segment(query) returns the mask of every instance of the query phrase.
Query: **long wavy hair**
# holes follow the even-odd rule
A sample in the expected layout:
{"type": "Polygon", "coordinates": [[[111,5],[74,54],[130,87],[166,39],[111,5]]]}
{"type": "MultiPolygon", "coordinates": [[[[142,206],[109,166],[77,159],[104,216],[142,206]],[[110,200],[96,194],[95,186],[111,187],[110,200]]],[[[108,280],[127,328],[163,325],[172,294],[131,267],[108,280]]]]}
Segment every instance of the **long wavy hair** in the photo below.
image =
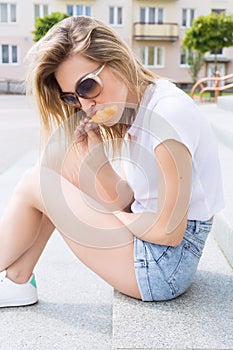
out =
{"type": "MultiPolygon", "coordinates": [[[[124,82],[130,93],[137,97],[138,104],[146,87],[146,86],[155,81],[156,76],[142,65],[137,59],[123,40],[110,28],[100,21],[90,17],[82,16],[73,16],[65,19],[51,28],[47,33],[29,52],[30,66],[27,82],[27,92],[34,95],[41,119],[42,132],[46,141],[55,129],[59,127],[73,116],[78,114],[78,120],[83,117],[84,113],[77,108],[68,106],[60,100],[60,88],[55,77],[55,73],[61,63],[71,55],[78,53],[96,62],[100,65],[104,63],[110,67],[115,75],[124,82]]],[[[123,138],[127,130],[127,125],[132,117],[132,112],[126,108],[123,115],[125,123],[118,123],[111,127],[101,126],[102,133],[102,137],[113,140],[117,138],[123,138]]],[[[72,134],[76,126],[74,122],[69,124],[69,133],[72,134]]]]}

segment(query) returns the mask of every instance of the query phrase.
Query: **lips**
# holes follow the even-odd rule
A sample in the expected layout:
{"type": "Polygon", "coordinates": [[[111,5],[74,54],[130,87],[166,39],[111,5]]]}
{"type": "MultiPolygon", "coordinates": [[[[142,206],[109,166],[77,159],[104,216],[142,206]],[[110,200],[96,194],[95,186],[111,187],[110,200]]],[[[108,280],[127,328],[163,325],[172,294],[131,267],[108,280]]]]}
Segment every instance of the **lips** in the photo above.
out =
{"type": "Polygon", "coordinates": [[[99,110],[89,117],[92,119],[93,123],[94,122],[98,124],[104,123],[110,120],[117,112],[117,107],[115,106],[108,106],[101,110],[99,110]]]}

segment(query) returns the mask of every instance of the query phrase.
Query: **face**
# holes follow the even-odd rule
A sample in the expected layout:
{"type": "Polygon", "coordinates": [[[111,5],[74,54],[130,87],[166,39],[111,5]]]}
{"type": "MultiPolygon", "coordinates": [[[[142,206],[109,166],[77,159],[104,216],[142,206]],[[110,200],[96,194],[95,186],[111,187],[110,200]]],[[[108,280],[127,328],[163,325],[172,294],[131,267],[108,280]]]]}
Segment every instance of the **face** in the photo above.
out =
{"type": "MultiPolygon", "coordinates": [[[[110,67],[106,65],[98,73],[98,68],[101,68],[101,65],[88,59],[80,54],[77,54],[70,57],[59,65],[55,75],[57,81],[63,93],[73,93],[77,91],[79,96],[75,95],[74,98],[77,97],[81,105],[81,108],[86,112],[89,117],[95,116],[97,111],[104,111],[104,109],[109,108],[113,106],[116,107],[116,112],[107,122],[101,123],[109,126],[118,122],[121,117],[127,101],[128,95],[128,90],[125,84],[117,77],[113,73],[110,67]],[[91,96],[96,96],[92,97],[88,96],[88,98],[80,97],[82,95],[82,91],[80,83],[83,81],[83,78],[93,72],[96,73],[97,77],[91,74],[90,77],[96,79],[98,85],[100,84],[91,96]]],[[[88,87],[88,82],[84,80],[85,83],[88,87]]]]}

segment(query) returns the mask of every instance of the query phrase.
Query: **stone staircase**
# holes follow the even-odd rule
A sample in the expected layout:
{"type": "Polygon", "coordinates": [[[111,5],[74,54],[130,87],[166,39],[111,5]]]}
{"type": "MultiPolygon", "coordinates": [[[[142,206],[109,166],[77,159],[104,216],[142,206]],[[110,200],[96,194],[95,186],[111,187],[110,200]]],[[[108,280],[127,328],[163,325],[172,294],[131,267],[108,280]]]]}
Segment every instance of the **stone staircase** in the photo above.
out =
{"type": "MultiPolygon", "coordinates": [[[[125,296],[115,291],[97,276],[80,263],[67,248],[62,239],[57,233],[50,240],[36,268],[40,302],[31,307],[0,309],[0,350],[19,350],[23,349],[34,350],[48,349],[65,350],[133,350],[192,350],[233,350],[233,275],[232,271],[233,259],[233,188],[232,184],[233,164],[233,114],[229,108],[225,110],[219,97],[219,106],[208,104],[199,107],[205,112],[210,121],[219,140],[219,151],[223,174],[226,207],[216,218],[212,233],[209,237],[201,259],[196,277],[190,289],[182,296],[172,301],[164,302],[141,302],[125,296]]],[[[24,170],[33,164],[36,158],[36,151],[29,151],[8,169],[0,175],[0,215],[10,197],[11,192],[24,170]]]]}

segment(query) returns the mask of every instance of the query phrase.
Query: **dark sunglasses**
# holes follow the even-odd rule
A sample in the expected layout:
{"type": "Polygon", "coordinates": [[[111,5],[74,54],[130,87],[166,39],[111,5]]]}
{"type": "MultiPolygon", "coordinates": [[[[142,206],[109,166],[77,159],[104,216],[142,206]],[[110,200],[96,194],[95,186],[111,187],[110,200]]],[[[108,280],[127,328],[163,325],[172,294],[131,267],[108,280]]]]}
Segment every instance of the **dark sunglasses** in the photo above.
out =
{"type": "Polygon", "coordinates": [[[60,99],[66,104],[70,106],[74,106],[78,108],[81,108],[81,104],[79,100],[79,97],[86,99],[91,99],[96,97],[102,92],[103,88],[103,84],[101,80],[98,76],[101,72],[105,66],[105,63],[98,68],[94,71],[86,75],[77,81],[75,85],[75,91],[74,93],[68,92],[62,92],[60,95],[60,99]]]}

